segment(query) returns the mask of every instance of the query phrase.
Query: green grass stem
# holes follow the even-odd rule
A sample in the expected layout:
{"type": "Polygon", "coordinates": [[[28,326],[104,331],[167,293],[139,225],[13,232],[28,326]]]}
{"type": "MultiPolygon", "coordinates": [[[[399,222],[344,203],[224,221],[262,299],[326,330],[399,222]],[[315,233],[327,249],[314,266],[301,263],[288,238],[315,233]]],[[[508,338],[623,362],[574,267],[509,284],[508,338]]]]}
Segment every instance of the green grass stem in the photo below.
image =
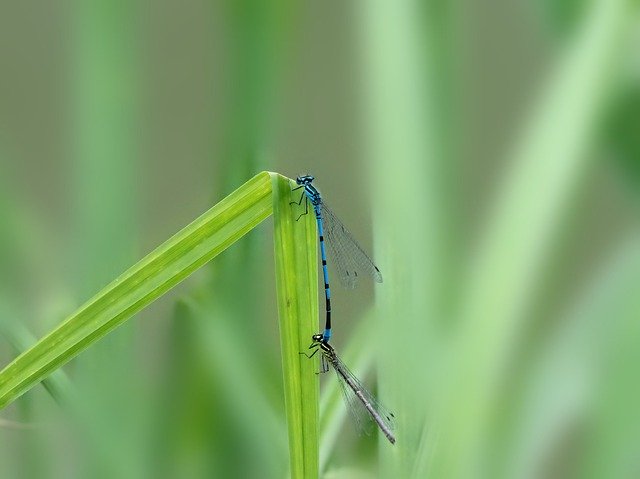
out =
{"type": "Polygon", "coordinates": [[[276,265],[276,277],[284,378],[285,398],[290,442],[291,478],[318,478],[318,411],[319,383],[315,374],[318,370],[318,361],[309,359],[299,353],[308,349],[312,334],[317,333],[318,303],[317,274],[317,242],[314,215],[309,214],[296,221],[300,210],[290,207],[292,181],[282,176],[273,176],[274,202],[274,238],[276,265]]]}
{"type": "Polygon", "coordinates": [[[0,407],[4,407],[82,351],[173,287],[232,244],[271,214],[272,208],[270,174],[263,172],[254,177],[192,223],[179,232],[124,273],[95,296],[31,348],[19,356],[0,372],[0,407]]]}
{"type": "Polygon", "coordinates": [[[297,221],[300,210],[290,206],[292,181],[280,175],[261,172],[151,253],[102,290],[51,332],[22,354],[0,372],[0,407],[4,407],[55,371],[75,356],[173,287],[246,234],[273,212],[277,291],[285,391],[285,403],[289,436],[291,477],[309,478],[318,477],[318,380],[314,374],[319,366],[317,360],[312,361],[299,354],[307,348],[317,327],[318,309],[316,232],[314,216],[310,214],[297,221]]]}

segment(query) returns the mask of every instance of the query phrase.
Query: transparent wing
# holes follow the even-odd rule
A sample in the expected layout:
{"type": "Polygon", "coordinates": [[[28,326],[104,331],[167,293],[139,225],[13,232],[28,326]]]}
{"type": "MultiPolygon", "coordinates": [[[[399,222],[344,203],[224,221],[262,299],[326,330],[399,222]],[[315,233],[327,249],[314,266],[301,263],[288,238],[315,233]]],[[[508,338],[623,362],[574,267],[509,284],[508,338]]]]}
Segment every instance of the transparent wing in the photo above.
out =
{"type": "Polygon", "coordinates": [[[395,431],[395,417],[393,413],[383,406],[367,388],[358,379],[336,355],[333,359],[328,361],[336,371],[343,393],[347,407],[359,431],[369,435],[371,434],[372,427],[375,421],[353,389],[346,382],[338,370],[341,370],[343,374],[349,378],[352,383],[363,396],[373,407],[378,413],[384,425],[391,431],[395,431]]]}
{"type": "Polygon", "coordinates": [[[338,372],[334,367],[343,395],[344,401],[346,406],[359,434],[371,435],[373,427],[373,422],[370,415],[359,399],[351,389],[345,382],[338,372]]]}
{"type": "Polygon", "coordinates": [[[332,253],[332,259],[337,270],[341,282],[343,286],[350,289],[355,287],[359,276],[366,275],[370,276],[374,281],[381,283],[383,280],[380,272],[371,259],[358,244],[351,234],[343,224],[326,204],[322,201],[321,208],[325,239],[332,253]]]}
{"type": "Polygon", "coordinates": [[[338,377],[338,382],[342,391],[345,404],[353,421],[356,425],[357,430],[361,434],[365,434],[370,435],[372,429],[369,415],[358,399],[353,391],[348,387],[343,379],[338,372],[333,362],[333,358],[323,353],[321,357],[321,368],[319,373],[323,373],[327,372],[330,364],[338,377]]]}

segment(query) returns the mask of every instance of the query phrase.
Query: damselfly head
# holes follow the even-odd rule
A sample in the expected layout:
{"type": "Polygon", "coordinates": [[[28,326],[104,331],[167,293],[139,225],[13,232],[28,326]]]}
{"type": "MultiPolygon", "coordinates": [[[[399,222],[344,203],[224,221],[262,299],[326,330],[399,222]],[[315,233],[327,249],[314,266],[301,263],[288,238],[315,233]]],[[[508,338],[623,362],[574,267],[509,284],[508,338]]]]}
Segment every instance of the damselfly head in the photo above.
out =
{"type": "Polygon", "coordinates": [[[296,178],[296,183],[299,185],[306,185],[312,183],[315,178],[311,175],[301,175],[296,178]]]}
{"type": "Polygon", "coordinates": [[[315,342],[322,342],[323,338],[323,334],[319,333],[320,334],[314,334],[312,337],[312,341],[315,342]]]}

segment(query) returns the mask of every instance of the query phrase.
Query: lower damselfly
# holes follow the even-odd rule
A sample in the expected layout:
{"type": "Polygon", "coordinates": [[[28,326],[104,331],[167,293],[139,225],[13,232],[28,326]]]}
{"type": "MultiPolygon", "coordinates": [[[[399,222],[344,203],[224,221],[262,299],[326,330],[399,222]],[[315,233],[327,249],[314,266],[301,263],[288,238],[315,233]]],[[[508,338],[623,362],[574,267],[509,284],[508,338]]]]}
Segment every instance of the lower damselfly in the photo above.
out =
{"type": "Polygon", "coordinates": [[[314,334],[312,338],[312,344],[308,347],[314,351],[310,354],[300,353],[311,359],[319,350],[321,354],[321,372],[327,372],[330,364],[337,374],[344,396],[346,405],[359,429],[365,433],[369,433],[368,425],[373,420],[392,445],[396,440],[393,433],[395,416],[384,408],[347,367],[337,355],[334,349],[327,341],[323,340],[323,334],[314,334]]]}

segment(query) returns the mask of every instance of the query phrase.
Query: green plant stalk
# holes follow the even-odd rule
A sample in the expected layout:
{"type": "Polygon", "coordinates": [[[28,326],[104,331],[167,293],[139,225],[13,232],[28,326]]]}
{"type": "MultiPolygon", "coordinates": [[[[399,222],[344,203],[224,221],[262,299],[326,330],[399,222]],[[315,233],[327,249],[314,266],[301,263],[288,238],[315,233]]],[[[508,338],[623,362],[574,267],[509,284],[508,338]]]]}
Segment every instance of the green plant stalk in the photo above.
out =
{"type": "Polygon", "coordinates": [[[262,172],[250,180],[144,258],[111,283],[31,348],[19,356],[0,372],[0,408],[4,407],[89,346],[176,285],[200,267],[220,253],[266,218],[272,213],[272,191],[271,174],[262,172]]]}
{"type": "Polygon", "coordinates": [[[308,214],[296,222],[300,210],[290,206],[292,182],[287,178],[274,174],[273,185],[274,240],[276,267],[276,282],[282,351],[286,410],[288,425],[291,472],[291,478],[317,478],[319,465],[318,452],[319,382],[315,374],[318,370],[318,361],[309,359],[300,353],[308,350],[312,334],[317,333],[318,304],[317,273],[317,254],[315,220],[313,214],[308,214]]]}
{"type": "Polygon", "coordinates": [[[318,308],[316,232],[313,214],[307,214],[302,221],[296,221],[299,210],[290,206],[292,181],[280,175],[261,172],[135,265],[101,291],[51,332],[0,372],[0,407],[4,407],[68,361],[170,289],[235,242],[273,212],[277,290],[285,390],[285,404],[287,417],[292,477],[315,478],[318,474],[318,381],[315,375],[318,367],[318,360],[309,360],[299,352],[306,350],[317,327],[318,308]]]}

